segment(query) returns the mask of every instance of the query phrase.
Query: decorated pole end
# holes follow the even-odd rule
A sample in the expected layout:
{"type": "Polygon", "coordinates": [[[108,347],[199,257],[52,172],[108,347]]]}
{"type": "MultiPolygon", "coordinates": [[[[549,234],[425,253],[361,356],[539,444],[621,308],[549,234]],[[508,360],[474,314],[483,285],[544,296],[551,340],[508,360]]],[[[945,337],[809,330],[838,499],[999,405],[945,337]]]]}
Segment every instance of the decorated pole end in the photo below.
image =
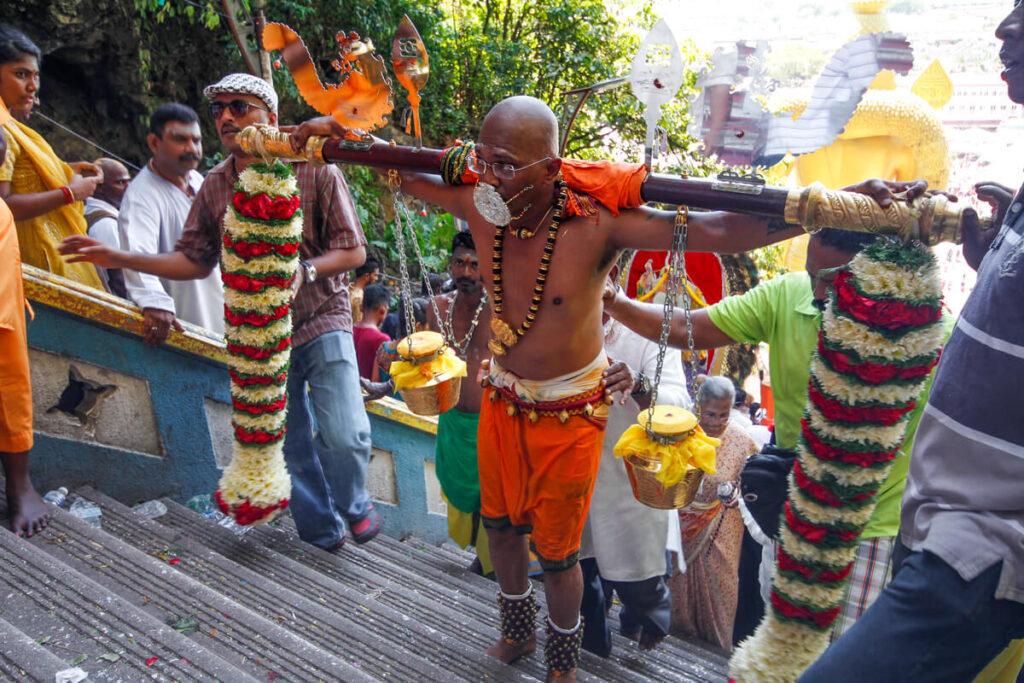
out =
{"type": "MultiPolygon", "coordinates": [[[[788,223],[802,226],[808,232],[812,233],[826,227],[847,230],[893,235],[905,241],[918,240],[929,246],[944,242],[961,243],[964,214],[969,205],[952,202],[944,195],[939,194],[908,201],[897,199],[888,207],[882,208],[868,195],[828,189],[820,182],[808,186],[791,190],[787,196],[784,216],[788,223]]],[[[980,218],[982,230],[990,226],[991,219],[980,218]]]]}
{"type": "Polygon", "coordinates": [[[323,154],[323,147],[328,138],[319,136],[312,136],[308,138],[301,154],[297,154],[292,148],[290,134],[271,126],[263,125],[253,125],[245,128],[238,136],[238,141],[242,148],[247,154],[267,160],[274,159],[307,161],[316,165],[322,165],[326,163],[323,154]]]}

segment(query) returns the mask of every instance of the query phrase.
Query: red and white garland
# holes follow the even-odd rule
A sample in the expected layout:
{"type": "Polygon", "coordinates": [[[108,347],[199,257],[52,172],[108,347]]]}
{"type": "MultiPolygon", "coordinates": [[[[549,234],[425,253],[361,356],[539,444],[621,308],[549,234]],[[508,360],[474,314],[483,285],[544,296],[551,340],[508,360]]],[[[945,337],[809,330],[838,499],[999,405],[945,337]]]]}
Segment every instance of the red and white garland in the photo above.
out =
{"type": "Polygon", "coordinates": [[[291,286],[296,273],[303,222],[296,179],[290,167],[277,161],[271,166],[253,163],[241,172],[233,200],[225,214],[222,259],[222,276],[225,298],[226,338],[229,357],[233,411],[234,444],[232,461],[223,473],[216,496],[220,509],[243,525],[265,523],[287,507],[292,489],[283,454],[287,405],[286,389],[292,337],[291,286]]]}
{"type": "Polygon", "coordinates": [[[831,625],[838,615],[862,530],[873,512],[877,491],[885,480],[903,441],[906,424],[923,384],[939,356],[943,338],[940,281],[934,257],[922,246],[905,246],[886,240],[870,245],[837,275],[829,306],[824,313],[818,347],[812,359],[809,397],[782,522],[769,609],[753,636],[741,644],[730,661],[731,679],[742,682],[794,682],[827,647],[831,625]]]}

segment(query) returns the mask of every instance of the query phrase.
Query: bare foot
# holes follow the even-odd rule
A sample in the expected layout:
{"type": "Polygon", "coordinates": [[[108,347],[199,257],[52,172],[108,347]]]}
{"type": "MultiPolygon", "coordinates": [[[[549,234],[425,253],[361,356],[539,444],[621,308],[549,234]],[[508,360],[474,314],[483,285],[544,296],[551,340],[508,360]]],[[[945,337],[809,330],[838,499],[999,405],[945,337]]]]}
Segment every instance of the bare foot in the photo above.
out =
{"type": "Polygon", "coordinates": [[[639,649],[643,651],[649,651],[653,650],[664,640],[664,636],[655,636],[648,634],[645,630],[642,634],[639,640],[639,649]]]}
{"type": "Polygon", "coordinates": [[[500,640],[485,651],[488,655],[505,663],[511,663],[523,656],[532,652],[536,649],[536,636],[532,635],[521,643],[509,643],[503,639],[500,640]]]}
{"type": "Polygon", "coordinates": [[[6,494],[10,516],[10,525],[15,534],[19,536],[31,537],[46,527],[50,518],[46,505],[39,494],[30,484],[26,486],[19,486],[8,480],[6,486],[6,494]]]}
{"type": "Polygon", "coordinates": [[[633,633],[623,634],[625,637],[638,643],[638,646],[641,651],[649,651],[653,650],[664,640],[664,636],[654,636],[644,631],[638,631],[633,633]]]}
{"type": "Polygon", "coordinates": [[[559,674],[549,669],[546,678],[546,683],[575,683],[577,680],[577,675],[578,669],[575,668],[567,672],[559,674]]]}

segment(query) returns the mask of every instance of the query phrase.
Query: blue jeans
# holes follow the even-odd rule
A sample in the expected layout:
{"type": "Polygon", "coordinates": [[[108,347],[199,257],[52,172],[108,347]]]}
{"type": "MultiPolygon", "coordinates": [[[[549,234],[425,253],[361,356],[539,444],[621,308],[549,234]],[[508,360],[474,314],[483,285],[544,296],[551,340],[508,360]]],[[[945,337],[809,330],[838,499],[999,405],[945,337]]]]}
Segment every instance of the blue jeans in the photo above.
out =
{"type": "Polygon", "coordinates": [[[964,581],[955,570],[934,554],[925,551],[910,554],[894,578],[863,616],[841,637],[799,679],[800,683],[830,683],[874,681],[887,682],[911,681],[918,683],[937,681],[961,682],[970,681],[1014,639],[1024,637],[1024,604],[994,598],[1002,565],[997,563],[970,581],[964,581]]]}
{"type": "Polygon", "coordinates": [[[345,521],[354,522],[364,518],[371,506],[365,483],[371,451],[370,426],[362,401],[356,357],[351,332],[336,331],[324,334],[292,350],[287,389],[289,399],[284,454],[292,482],[291,511],[301,539],[326,549],[335,547],[345,537],[345,521]],[[314,439],[310,400],[318,429],[314,439]]]}

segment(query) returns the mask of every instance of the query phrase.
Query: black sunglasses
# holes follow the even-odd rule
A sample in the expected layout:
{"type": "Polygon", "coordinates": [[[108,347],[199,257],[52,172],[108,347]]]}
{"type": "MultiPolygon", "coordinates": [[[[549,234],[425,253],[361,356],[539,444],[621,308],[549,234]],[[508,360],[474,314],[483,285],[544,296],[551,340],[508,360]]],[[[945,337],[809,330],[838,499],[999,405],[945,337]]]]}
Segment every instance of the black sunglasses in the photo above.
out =
{"type": "Polygon", "coordinates": [[[233,117],[242,117],[246,115],[250,109],[257,109],[270,112],[268,108],[262,107],[240,99],[236,99],[227,103],[216,101],[210,103],[210,112],[215,119],[219,118],[225,109],[229,109],[233,117]]]}

